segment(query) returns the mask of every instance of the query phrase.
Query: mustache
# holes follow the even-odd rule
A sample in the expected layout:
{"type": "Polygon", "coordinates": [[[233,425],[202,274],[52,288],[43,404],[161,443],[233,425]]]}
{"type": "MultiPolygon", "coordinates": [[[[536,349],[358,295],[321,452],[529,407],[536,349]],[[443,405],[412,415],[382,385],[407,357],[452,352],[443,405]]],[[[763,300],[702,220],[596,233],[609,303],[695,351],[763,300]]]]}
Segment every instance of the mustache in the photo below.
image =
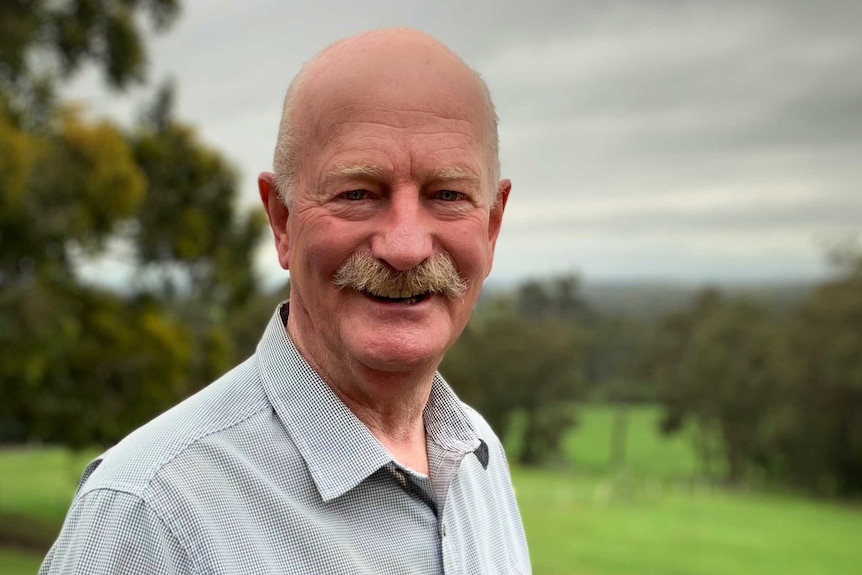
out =
{"type": "Polygon", "coordinates": [[[467,290],[467,284],[459,275],[452,257],[447,252],[438,252],[410,270],[398,271],[387,265],[367,251],[360,251],[354,253],[338,267],[331,282],[340,289],[350,288],[358,291],[384,295],[391,293],[413,295],[428,293],[436,293],[452,299],[460,298],[467,290]]]}

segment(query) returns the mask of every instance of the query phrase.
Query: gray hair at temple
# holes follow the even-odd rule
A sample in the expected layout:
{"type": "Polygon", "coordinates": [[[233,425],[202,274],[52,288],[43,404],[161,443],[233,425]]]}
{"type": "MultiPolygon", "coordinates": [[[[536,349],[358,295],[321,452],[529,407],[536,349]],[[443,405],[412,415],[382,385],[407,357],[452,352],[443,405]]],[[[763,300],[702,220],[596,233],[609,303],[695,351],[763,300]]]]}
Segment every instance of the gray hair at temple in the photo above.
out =
{"type": "MultiPolygon", "coordinates": [[[[290,84],[285,96],[273,164],[273,169],[279,197],[287,206],[291,202],[299,158],[299,141],[294,124],[293,108],[302,87],[306,69],[309,63],[306,63],[290,84]]],[[[468,67],[474,76],[484,96],[484,116],[483,121],[485,136],[486,163],[488,191],[492,206],[496,202],[498,193],[497,185],[500,178],[498,119],[488,86],[479,73],[468,67]]]]}

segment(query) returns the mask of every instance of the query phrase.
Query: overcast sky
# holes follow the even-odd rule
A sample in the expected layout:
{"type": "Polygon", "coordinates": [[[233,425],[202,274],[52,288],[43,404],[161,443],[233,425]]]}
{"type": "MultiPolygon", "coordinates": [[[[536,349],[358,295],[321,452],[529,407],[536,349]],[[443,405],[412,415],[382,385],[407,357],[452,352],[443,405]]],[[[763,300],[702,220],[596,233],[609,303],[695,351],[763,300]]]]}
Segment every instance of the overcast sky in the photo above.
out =
{"type": "MultiPolygon", "coordinates": [[[[406,25],[424,30],[447,44],[486,78],[500,117],[502,175],[514,181],[492,276],[499,281],[574,271],[591,280],[647,278],[700,282],[757,281],[818,277],[824,273],[822,242],[862,229],[862,1],[793,2],[577,1],[384,1],[185,0],[182,16],[171,30],[151,41],[151,82],[174,77],[178,88],[177,117],[196,126],[204,140],[221,150],[240,170],[243,202],[257,202],[256,175],[270,167],[284,89],[302,64],[328,43],[357,32],[386,25],[406,25]]],[[[126,119],[142,92],[118,100],[87,74],[74,85],[74,93],[96,111],[126,119]]],[[[269,240],[260,255],[260,270],[268,279],[283,277],[269,240]]]]}

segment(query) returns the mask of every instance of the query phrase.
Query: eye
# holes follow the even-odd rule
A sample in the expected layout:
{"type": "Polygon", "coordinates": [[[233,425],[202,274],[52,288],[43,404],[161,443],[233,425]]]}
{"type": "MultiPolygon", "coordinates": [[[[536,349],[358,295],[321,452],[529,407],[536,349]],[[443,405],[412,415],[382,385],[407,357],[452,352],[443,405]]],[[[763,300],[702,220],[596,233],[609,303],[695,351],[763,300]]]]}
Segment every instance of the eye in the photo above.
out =
{"type": "Polygon", "coordinates": [[[368,192],[365,190],[359,189],[357,190],[351,190],[344,192],[341,194],[344,199],[352,201],[356,201],[366,199],[368,196],[368,192]]]}
{"type": "Polygon", "coordinates": [[[450,190],[439,190],[437,194],[438,199],[449,202],[457,201],[463,197],[462,193],[450,190]]]}

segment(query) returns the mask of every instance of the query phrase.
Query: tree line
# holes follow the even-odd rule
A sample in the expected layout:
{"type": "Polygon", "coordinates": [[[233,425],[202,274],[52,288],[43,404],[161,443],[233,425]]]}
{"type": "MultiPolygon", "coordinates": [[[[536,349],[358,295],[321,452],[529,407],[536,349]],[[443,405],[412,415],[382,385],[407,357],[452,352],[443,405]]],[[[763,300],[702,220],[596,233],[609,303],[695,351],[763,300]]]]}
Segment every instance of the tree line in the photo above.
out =
{"type": "Polygon", "coordinates": [[[705,472],[732,484],[754,483],[792,486],[823,495],[852,496],[862,494],[862,250],[849,243],[834,253],[834,274],[795,303],[779,306],[713,289],[702,289],[689,304],[653,320],[597,312],[584,302],[573,276],[526,282],[513,291],[496,295],[479,307],[462,338],[447,355],[441,369],[464,399],[478,408],[498,432],[518,448],[509,455],[523,464],[550,463],[561,460],[561,439],[576,421],[578,404],[597,401],[624,406],[639,402],[662,406],[661,430],[669,435],[684,432],[694,439],[705,472]]]}
{"type": "MultiPolygon", "coordinates": [[[[180,9],[175,0],[14,0],[0,3],[0,399],[0,443],[47,442],[70,446],[107,445],[211,381],[252,351],[266,319],[288,290],[263,293],[250,263],[266,224],[260,212],[237,208],[237,176],[229,162],[174,116],[171,85],[162,85],[132,127],[90,117],[86,110],[63,102],[61,84],[86,63],[102,70],[107,84],[118,90],[144,81],[146,54],[141,23],[146,15],[157,30],[169,26],[180,9]],[[109,254],[131,270],[129,285],[120,292],[82,281],[80,262],[109,254]]],[[[659,403],[665,410],[661,428],[669,434],[693,430],[705,467],[723,474],[727,482],[768,481],[830,494],[857,495],[862,491],[862,258],[858,249],[837,252],[835,274],[797,303],[780,309],[705,289],[690,304],[656,319],[598,310],[586,304],[578,278],[571,276],[526,281],[512,289],[485,294],[463,335],[445,357],[441,370],[463,399],[480,410],[513,448],[511,456],[525,466],[560,461],[562,437],[576,422],[577,406],[587,401],[659,403]]]]}
{"type": "Polygon", "coordinates": [[[46,441],[76,446],[113,443],[134,427],[212,380],[248,351],[248,336],[242,337],[247,314],[259,314],[255,302],[261,298],[251,262],[266,222],[260,212],[238,210],[236,174],[229,162],[174,116],[171,85],[163,84],[133,126],[121,127],[110,121],[92,118],[86,109],[65,102],[61,96],[64,82],[86,64],[101,70],[107,84],[116,91],[143,84],[146,69],[145,24],[160,31],[174,21],[180,8],[176,0],[109,0],[11,1],[0,4],[0,369],[0,440],[5,442],[46,441]],[[120,293],[81,280],[80,263],[100,257],[111,257],[130,274],[129,286],[120,293]]]}

